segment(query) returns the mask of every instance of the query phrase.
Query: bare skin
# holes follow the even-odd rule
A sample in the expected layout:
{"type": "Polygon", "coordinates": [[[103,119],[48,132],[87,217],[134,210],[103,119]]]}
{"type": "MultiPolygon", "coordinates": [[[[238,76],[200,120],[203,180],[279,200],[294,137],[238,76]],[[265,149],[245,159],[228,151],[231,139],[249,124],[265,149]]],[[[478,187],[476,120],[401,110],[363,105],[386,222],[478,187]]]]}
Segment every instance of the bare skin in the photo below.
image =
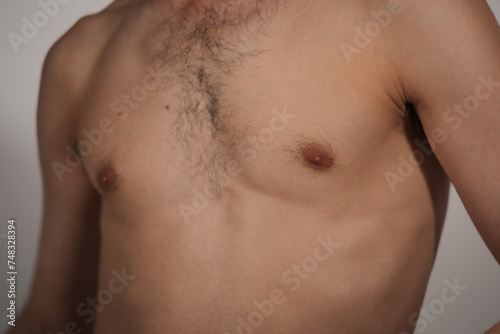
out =
{"type": "Polygon", "coordinates": [[[475,94],[479,76],[496,83],[500,82],[500,30],[485,1],[402,1],[398,11],[385,1],[336,1],[235,1],[230,7],[223,1],[117,1],[101,13],[84,18],[53,47],[45,63],[39,109],[39,138],[45,190],[44,226],[37,273],[30,302],[14,333],[69,332],[68,327],[82,329],[84,333],[291,333],[412,333],[416,324],[409,319],[420,309],[434,258],[447,205],[449,177],[456,187],[478,229],[495,257],[500,260],[500,185],[498,143],[500,139],[500,83],[479,88],[480,106],[471,114],[445,111],[475,94]],[[391,22],[355,53],[346,52],[345,43],[355,46],[355,28],[374,20],[370,10],[391,12],[391,22]],[[111,291],[112,301],[101,292],[99,312],[88,312],[87,298],[105,290],[111,291]],[[416,168],[405,165],[416,149],[425,155],[416,168]],[[426,154],[425,135],[435,142],[434,154],[426,154]],[[407,175],[394,178],[406,166],[407,175]]]}

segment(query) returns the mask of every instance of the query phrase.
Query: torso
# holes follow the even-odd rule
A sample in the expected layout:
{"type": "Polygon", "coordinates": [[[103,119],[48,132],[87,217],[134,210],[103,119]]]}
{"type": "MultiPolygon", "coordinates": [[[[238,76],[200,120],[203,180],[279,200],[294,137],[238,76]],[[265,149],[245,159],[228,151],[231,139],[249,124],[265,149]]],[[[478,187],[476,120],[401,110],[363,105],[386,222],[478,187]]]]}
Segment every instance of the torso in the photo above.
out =
{"type": "Polygon", "coordinates": [[[394,189],[389,186],[384,173],[397,171],[401,157],[408,158],[416,148],[412,144],[417,132],[409,130],[392,99],[399,97],[394,79],[398,77],[397,56],[384,51],[396,26],[388,28],[379,45],[365,50],[351,63],[347,62],[338,44],[351,38],[362,5],[303,1],[250,1],[229,6],[217,0],[204,9],[188,3],[159,6],[130,4],[112,10],[116,11],[91,66],[77,126],[77,141],[88,140],[81,130],[97,129],[104,118],[112,121],[112,128],[84,159],[84,168],[102,198],[100,288],[107,288],[113,270],[124,269],[136,278],[98,314],[95,333],[249,333],[249,329],[261,333],[397,333],[411,330],[410,315],[420,307],[433,260],[447,201],[448,181],[434,157],[430,157],[394,189]],[[267,315],[255,305],[272,299],[277,301],[267,315]],[[150,74],[160,68],[161,78],[150,74]]]}

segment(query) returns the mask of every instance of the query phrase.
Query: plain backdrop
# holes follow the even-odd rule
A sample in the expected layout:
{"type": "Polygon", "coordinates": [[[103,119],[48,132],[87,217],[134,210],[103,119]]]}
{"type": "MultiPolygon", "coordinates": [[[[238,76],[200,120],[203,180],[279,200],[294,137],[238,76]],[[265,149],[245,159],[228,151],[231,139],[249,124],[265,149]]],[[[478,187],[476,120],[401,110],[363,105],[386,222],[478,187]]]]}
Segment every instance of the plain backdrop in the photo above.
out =
{"type": "MultiPolygon", "coordinates": [[[[21,45],[19,54],[15,54],[7,38],[9,32],[20,34],[23,16],[30,17],[41,9],[36,0],[1,0],[0,5],[0,88],[0,234],[6,234],[7,220],[12,217],[17,218],[17,263],[18,267],[17,302],[22,305],[26,300],[33,275],[40,229],[41,203],[41,182],[35,133],[35,114],[42,62],[50,46],[80,17],[102,9],[112,1],[106,0],[65,0],[68,4],[62,5],[58,13],[25,45],[21,45]]],[[[453,188],[448,213],[440,247],[423,306],[440,314],[428,318],[425,334],[480,334],[500,320],[500,268],[480,238],[453,188]],[[457,278],[460,284],[468,287],[452,304],[446,304],[444,311],[440,306],[441,292],[445,286],[444,280],[452,281],[457,278]]],[[[7,287],[6,280],[2,278],[0,285],[0,311],[0,333],[6,328],[7,287]]],[[[0,235],[0,274],[1,278],[7,271],[7,255],[5,239],[0,235]]],[[[500,4],[498,0],[490,0],[489,4],[500,20],[500,4]]]]}

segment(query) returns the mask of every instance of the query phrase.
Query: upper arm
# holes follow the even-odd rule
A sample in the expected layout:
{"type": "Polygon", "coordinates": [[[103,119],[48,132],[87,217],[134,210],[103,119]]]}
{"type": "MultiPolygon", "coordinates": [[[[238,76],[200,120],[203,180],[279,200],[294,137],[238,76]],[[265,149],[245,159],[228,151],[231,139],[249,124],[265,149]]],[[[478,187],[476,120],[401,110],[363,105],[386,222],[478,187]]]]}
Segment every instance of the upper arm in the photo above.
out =
{"type": "Polygon", "coordinates": [[[68,153],[67,148],[75,145],[75,125],[78,115],[79,78],[72,73],[72,53],[66,42],[65,37],[53,46],[45,60],[40,91],[37,119],[38,138],[44,193],[42,232],[36,273],[30,301],[30,305],[50,330],[62,330],[66,322],[73,319],[77,305],[95,293],[96,278],[99,246],[98,218],[99,212],[99,196],[90,183],[82,166],[68,166],[66,157],[68,153]],[[63,167],[72,169],[61,176],[56,171],[56,167],[63,167]]]}
{"type": "Polygon", "coordinates": [[[498,24],[485,1],[469,0],[454,1],[450,0],[438,1],[424,0],[415,8],[414,29],[417,42],[409,54],[411,69],[420,97],[418,104],[418,113],[425,131],[429,139],[434,142],[434,152],[455,187],[478,230],[495,257],[500,263],[500,30],[498,24]],[[421,26],[417,26],[417,19],[421,26]]]}

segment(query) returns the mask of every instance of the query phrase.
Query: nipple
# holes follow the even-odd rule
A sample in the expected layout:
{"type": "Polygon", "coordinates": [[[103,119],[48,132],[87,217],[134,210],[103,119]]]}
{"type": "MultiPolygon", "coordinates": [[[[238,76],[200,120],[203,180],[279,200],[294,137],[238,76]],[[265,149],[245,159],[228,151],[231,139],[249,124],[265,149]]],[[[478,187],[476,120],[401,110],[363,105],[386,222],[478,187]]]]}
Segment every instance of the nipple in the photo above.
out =
{"type": "Polygon", "coordinates": [[[112,164],[110,163],[106,163],[106,164],[102,166],[98,174],[98,181],[99,185],[102,190],[107,191],[113,190],[117,186],[118,182],[118,177],[114,168],[112,164]]]}
{"type": "Polygon", "coordinates": [[[333,155],[331,148],[325,145],[318,143],[306,143],[301,148],[301,155],[304,161],[309,167],[320,170],[327,170],[332,167],[334,162],[333,155]]]}

